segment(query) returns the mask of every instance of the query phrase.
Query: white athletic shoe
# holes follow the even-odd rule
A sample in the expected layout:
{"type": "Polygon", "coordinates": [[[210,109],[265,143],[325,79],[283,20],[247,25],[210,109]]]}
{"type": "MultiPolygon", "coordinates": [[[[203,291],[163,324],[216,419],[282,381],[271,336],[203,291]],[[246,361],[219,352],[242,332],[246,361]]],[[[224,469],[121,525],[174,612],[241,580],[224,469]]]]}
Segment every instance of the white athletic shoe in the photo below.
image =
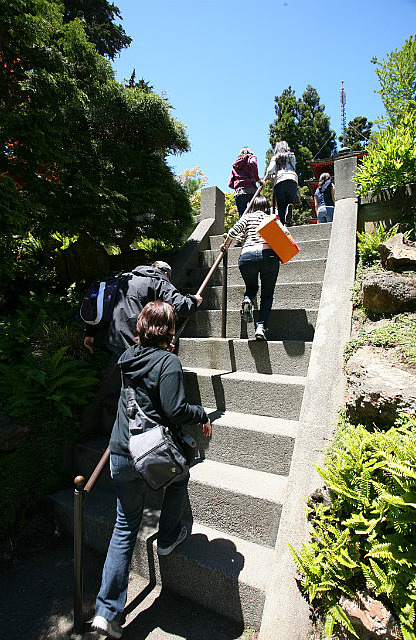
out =
{"type": "Polygon", "coordinates": [[[259,323],[256,327],[255,334],[255,339],[259,341],[266,341],[267,339],[266,334],[266,330],[263,324],[259,323]]]}
{"type": "Polygon", "coordinates": [[[101,616],[95,616],[91,626],[92,628],[101,634],[105,634],[111,638],[120,639],[122,635],[123,630],[120,624],[116,621],[109,621],[101,616]]]}

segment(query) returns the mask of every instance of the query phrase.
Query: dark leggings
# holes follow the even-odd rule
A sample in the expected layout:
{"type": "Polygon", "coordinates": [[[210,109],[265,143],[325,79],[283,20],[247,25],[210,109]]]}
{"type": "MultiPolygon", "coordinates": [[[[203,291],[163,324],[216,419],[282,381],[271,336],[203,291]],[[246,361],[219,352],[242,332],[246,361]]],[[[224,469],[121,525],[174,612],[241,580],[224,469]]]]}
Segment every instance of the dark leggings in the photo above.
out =
{"type": "Polygon", "coordinates": [[[274,187],[273,198],[274,204],[277,204],[278,214],[282,224],[285,224],[286,210],[288,203],[293,205],[295,200],[298,186],[295,180],[288,179],[277,183],[274,187]]]}

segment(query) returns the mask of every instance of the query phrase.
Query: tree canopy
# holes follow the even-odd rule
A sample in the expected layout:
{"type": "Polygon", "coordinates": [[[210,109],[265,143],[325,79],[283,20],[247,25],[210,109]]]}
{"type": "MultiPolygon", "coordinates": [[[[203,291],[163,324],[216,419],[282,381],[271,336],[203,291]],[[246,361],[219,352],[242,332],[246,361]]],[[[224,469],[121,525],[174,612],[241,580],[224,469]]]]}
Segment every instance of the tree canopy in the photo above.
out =
{"type": "Polygon", "coordinates": [[[106,0],[69,0],[64,0],[64,10],[63,19],[66,24],[77,18],[84,20],[84,27],[88,40],[94,44],[97,52],[107,56],[113,60],[116,54],[124,48],[128,47],[131,42],[131,38],[127,36],[124,30],[120,24],[114,24],[114,20],[121,17],[119,8],[106,0]]]}
{"type": "MultiPolygon", "coordinates": [[[[358,116],[351,120],[345,130],[346,138],[346,146],[352,151],[360,151],[366,148],[370,140],[372,130],[373,122],[368,121],[366,117],[358,116]]],[[[343,143],[343,136],[339,136],[338,140],[343,143]]]]}
{"type": "Polygon", "coordinates": [[[412,36],[406,40],[402,48],[394,50],[388,54],[386,59],[380,62],[375,56],[371,61],[377,66],[376,73],[380,83],[380,89],[376,92],[380,94],[386,111],[388,123],[394,125],[399,123],[403,114],[410,110],[414,113],[416,109],[416,37],[412,36]]]}
{"type": "Polygon", "coordinates": [[[376,71],[381,87],[379,91],[388,117],[383,122],[384,126],[375,134],[373,143],[368,146],[368,154],[357,171],[357,191],[359,195],[364,195],[371,191],[376,195],[384,189],[396,194],[402,208],[401,218],[415,234],[416,199],[416,121],[416,39],[414,35],[404,42],[403,47],[388,54],[386,60],[380,62],[374,57],[373,61],[378,67],[376,71]],[[409,184],[413,185],[410,196],[403,193],[409,184]]]}
{"type": "Polygon", "coordinates": [[[167,101],[146,87],[142,89],[135,84],[124,86],[116,81],[110,64],[88,39],[84,22],[77,18],[66,23],[61,4],[46,0],[0,0],[0,135],[1,139],[0,168],[0,244],[10,249],[16,238],[28,236],[29,232],[39,239],[47,239],[55,230],[68,237],[87,233],[99,241],[112,244],[125,237],[151,236],[173,244],[179,241],[192,218],[188,198],[166,163],[166,155],[189,150],[189,145],[184,126],[172,117],[171,108],[167,101]]]}
{"type": "Polygon", "coordinates": [[[331,156],[336,151],[336,132],[330,129],[330,119],[325,113],[325,105],[321,104],[319,96],[315,88],[308,84],[300,99],[296,99],[295,92],[290,86],[283,91],[281,95],[275,97],[275,107],[276,119],[271,123],[269,139],[272,149],[267,153],[268,160],[271,156],[273,148],[278,141],[285,140],[296,155],[296,165],[301,184],[312,175],[308,162],[316,157],[323,158],[331,156]]]}

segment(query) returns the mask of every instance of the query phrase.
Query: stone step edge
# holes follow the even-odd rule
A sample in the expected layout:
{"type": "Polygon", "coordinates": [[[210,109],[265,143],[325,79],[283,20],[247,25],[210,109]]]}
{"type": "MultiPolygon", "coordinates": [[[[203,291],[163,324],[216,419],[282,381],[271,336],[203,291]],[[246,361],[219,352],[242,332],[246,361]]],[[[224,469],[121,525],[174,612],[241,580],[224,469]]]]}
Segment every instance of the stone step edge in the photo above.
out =
{"type": "MultiPolygon", "coordinates": [[[[288,266],[293,264],[304,263],[326,263],[327,257],[323,258],[304,258],[306,259],[299,258],[293,261],[288,262],[280,265],[283,270],[288,266]]],[[[208,271],[210,267],[208,266],[197,266],[195,267],[188,267],[187,270],[189,272],[201,271],[205,270],[208,271]]],[[[233,264],[228,266],[228,269],[238,269],[238,264],[233,264]]],[[[222,262],[217,269],[222,269],[223,266],[222,262]]]]}
{"type": "MultiPolygon", "coordinates": [[[[275,294],[279,288],[287,287],[293,287],[302,288],[306,286],[317,286],[322,289],[323,284],[323,280],[305,281],[301,281],[281,282],[280,283],[278,279],[275,286],[275,294]]],[[[239,291],[244,291],[245,287],[244,282],[240,284],[227,284],[227,290],[235,290],[235,294],[239,291]]],[[[210,285],[208,282],[206,290],[215,290],[222,291],[223,285],[219,284],[210,285]]],[[[182,290],[184,294],[187,293],[194,293],[194,287],[187,287],[182,290]]],[[[320,298],[321,294],[320,291],[316,298],[320,298]]],[[[258,293],[256,297],[260,297],[258,293]]]]}
{"type": "Polygon", "coordinates": [[[264,374],[240,371],[236,372],[227,370],[193,367],[184,367],[183,370],[185,374],[195,374],[202,377],[220,377],[227,376],[227,379],[231,380],[235,380],[243,382],[258,382],[266,384],[278,384],[299,385],[304,386],[307,380],[306,376],[294,376],[282,374],[264,374]]]}
{"type": "MultiPolygon", "coordinates": [[[[329,243],[330,237],[330,236],[326,237],[314,238],[309,238],[301,240],[296,240],[297,244],[317,243],[322,242],[329,243]]],[[[210,239],[213,239],[217,241],[221,238],[223,241],[223,236],[218,235],[218,236],[213,235],[215,236],[210,236],[210,239]]],[[[239,249],[241,252],[241,247],[237,247],[236,248],[234,244],[231,244],[230,249],[239,249]]],[[[206,249],[201,251],[205,253],[209,251],[217,251],[214,249],[206,249]]]]}
{"type": "MultiPolygon", "coordinates": [[[[313,229],[312,233],[320,233],[322,229],[319,229],[319,225],[315,224],[312,225],[310,224],[306,225],[293,225],[287,228],[292,233],[293,230],[302,229],[313,229]]],[[[222,238],[223,240],[223,235],[219,234],[216,234],[209,237],[218,238],[222,238]]],[[[326,229],[325,230],[330,228],[329,226],[324,228],[326,229]]],[[[332,223],[328,223],[326,224],[331,224],[331,228],[332,227],[332,223]]]]}
{"type": "MultiPolygon", "coordinates": [[[[180,338],[181,342],[190,341],[197,341],[201,342],[206,341],[219,341],[223,342],[228,341],[244,343],[254,342],[252,339],[244,338],[230,337],[224,338],[212,336],[210,337],[186,337],[180,338]]],[[[287,340],[268,340],[267,343],[269,345],[276,345],[283,346],[286,344],[298,344],[312,346],[312,341],[296,340],[289,339],[287,340]]]]}
{"type": "Polygon", "coordinates": [[[206,458],[202,461],[198,461],[192,465],[190,470],[191,476],[191,481],[220,490],[226,491],[236,494],[242,494],[260,500],[282,505],[286,494],[287,484],[287,476],[278,475],[254,469],[242,467],[212,460],[206,458]]]}
{"type": "MultiPolygon", "coordinates": [[[[318,312],[319,308],[317,307],[297,307],[291,308],[287,307],[281,309],[272,307],[271,312],[278,312],[282,313],[287,312],[289,313],[295,311],[318,312]]],[[[222,309],[201,309],[197,312],[198,313],[188,320],[191,325],[197,323],[198,315],[200,316],[204,313],[213,313],[217,314],[222,313],[222,309]]],[[[240,313],[241,308],[231,309],[227,307],[227,313],[240,313]]],[[[258,310],[254,308],[254,312],[258,310]]],[[[316,302],[319,302],[318,298],[316,302]]],[[[274,342],[279,342],[278,340],[274,342]]]]}
{"type": "Polygon", "coordinates": [[[260,415],[256,414],[244,414],[227,410],[223,411],[209,407],[205,407],[206,412],[210,419],[213,426],[217,425],[249,431],[273,435],[280,435],[295,438],[299,428],[299,421],[260,415]],[[214,416],[220,412],[221,416],[214,416]]]}
{"type": "MultiPolygon", "coordinates": [[[[298,286],[318,285],[322,286],[323,280],[304,281],[280,282],[277,279],[275,287],[281,286],[279,287],[298,286]]],[[[234,284],[228,285],[228,289],[244,288],[244,283],[240,284],[234,284]]],[[[210,288],[222,289],[222,285],[214,285],[210,288]]],[[[207,287],[208,289],[208,284],[207,287]]]]}
{"type": "MultiPolygon", "coordinates": [[[[241,554],[245,560],[238,577],[238,582],[242,582],[261,591],[265,591],[267,584],[267,577],[271,571],[274,555],[274,549],[244,539],[217,529],[208,527],[194,520],[192,524],[192,530],[191,535],[205,535],[210,542],[217,539],[226,540],[233,544],[237,553],[241,554]]],[[[84,506],[84,517],[100,524],[106,523],[109,527],[113,525],[115,517],[115,496],[111,493],[96,487],[84,506]]],[[[158,521],[160,509],[148,507],[144,509],[142,524],[138,534],[138,540],[144,543],[157,532],[157,526],[153,524],[156,515],[158,521]]],[[[222,572],[222,567],[216,566],[211,568],[206,556],[199,554],[194,558],[190,552],[189,546],[186,541],[172,552],[172,556],[179,555],[187,557],[193,563],[207,569],[213,568],[216,572],[222,572]]],[[[49,498],[65,509],[73,509],[72,497],[74,493],[70,490],[62,490],[49,498]]],[[[156,538],[152,543],[154,550],[154,558],[158,558],[156,550],[156,538]]],[[[190,523],[185,521],[189,528],[190,523]]]]}
{"type": "MultiPolygon", "coordinates": [[[[204,458],[205,459],[198,459],[190,466],[191,482],[192,482],[237,494],[243,494],[261,500],[271,502],[282,505],[286,493],[287,481],[287,476],[267,472],[256,469],[248,468],[204,458]]],[[[88,446],[83,446],[84,451],[88,451],[88,446]]],[[[96,451],[95,447],[91,447],[96,451]]]]}

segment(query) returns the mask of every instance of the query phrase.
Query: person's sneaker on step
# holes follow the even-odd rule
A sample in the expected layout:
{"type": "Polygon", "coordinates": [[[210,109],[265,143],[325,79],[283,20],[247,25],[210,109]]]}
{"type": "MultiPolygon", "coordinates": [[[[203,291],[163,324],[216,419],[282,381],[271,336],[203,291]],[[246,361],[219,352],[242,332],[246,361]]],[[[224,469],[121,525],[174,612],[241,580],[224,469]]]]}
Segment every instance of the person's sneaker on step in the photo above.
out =
{"type": "Polygon", "coordinates": [[[245,297],[242,303],[241,316],[243,320],[247,323],[249,323],[253,322],[253,317],[252,304],[250,299],[245,297]]]}
{"type": "Polygon", "coordinates": [[[265,341],[267,340],[266,333],[266,329],[263,323],[257,323],[255,333],[255,339],[259,341],[265,341]]]}
{"type": "Polygon", "coordinates": [[[285,224],[290,224],[292,220],[293,216],[293,204],[290,203],[287,205],[285,219],[285,224]]]}
{"type": "Polygon", "coordinates": [[[97,632],[101,634],[105,635],[111,638],[118,639],[122,637],[123,630],[121,626],[116,620],[110,621],[101,616],[95,616],[91,625],[92,629],[97,632]]]}
{"type": "Polygon", "coordinates": [[[159,556],[163,556],[168,555],[180,544],[185,540],[188,534],[188,532],[186,526],[182,526],[182,528],[177,540],[167,547],[160,547],[158,543],[157,548],[157,552],[159,556]]]}

